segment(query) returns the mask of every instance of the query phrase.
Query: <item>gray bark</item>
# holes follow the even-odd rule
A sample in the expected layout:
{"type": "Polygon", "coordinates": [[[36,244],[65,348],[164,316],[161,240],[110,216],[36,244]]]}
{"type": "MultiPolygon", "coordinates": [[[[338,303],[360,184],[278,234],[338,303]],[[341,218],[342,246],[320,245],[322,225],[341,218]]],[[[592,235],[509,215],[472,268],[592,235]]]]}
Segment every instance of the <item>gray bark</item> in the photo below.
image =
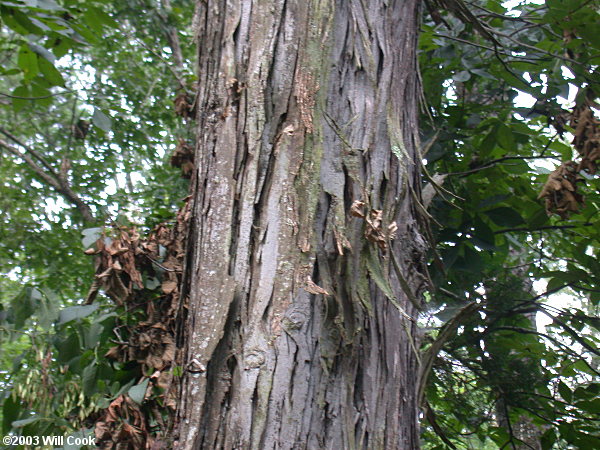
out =
{"type": "Polygon", "coordinates": [[[424,243],[419,233],[413,199],[419,197],[419,157],[417,149],[417,78],[416,55],[418,1],[317,0],[304,2],[268,1],[216,1],[198,2],[197,21],[199,48],[197,172],[186,275],[189,297],[185,327],[185,366],[175,436],[177,448],[324,448],[415,449],[419,447],[417,392],[418,366],[414,298],[419,298],[422,287],[424,243]],[[351,204],[361,200],[366,218],[350,214],[351,204]],[[400,270],[394,270],[393,254],[400,270]]]}

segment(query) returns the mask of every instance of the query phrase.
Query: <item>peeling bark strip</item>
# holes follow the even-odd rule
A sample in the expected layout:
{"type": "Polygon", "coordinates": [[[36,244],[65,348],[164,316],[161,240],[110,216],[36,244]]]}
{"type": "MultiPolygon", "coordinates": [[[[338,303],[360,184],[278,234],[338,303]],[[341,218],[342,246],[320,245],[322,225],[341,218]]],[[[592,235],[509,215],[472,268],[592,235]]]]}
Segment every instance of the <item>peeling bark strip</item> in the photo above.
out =
{"type": "Polygon", "coordinates": [[[412,199],[418,190],[416,54],[418,1],[310,0],[306,1],[198,1],[197,24],[199,55],[197,174],[187,272],[190,298],[185,333],[186,363],[175,437],[177,448],[257,448],[417,449],[419,445],[417,415],[417,379],[419,370],[412,337],[415,308],[402,289],[410,288],[413,298],[421,298],[424,242],[418,231],[412,199]],[[355,201],[378,213],[378,236],[388,244],[380,245],[365,238],[365,221],[350,212],[355,201]],[[388,254],[394,252],[400,271],[395,270],[388,254]]]}

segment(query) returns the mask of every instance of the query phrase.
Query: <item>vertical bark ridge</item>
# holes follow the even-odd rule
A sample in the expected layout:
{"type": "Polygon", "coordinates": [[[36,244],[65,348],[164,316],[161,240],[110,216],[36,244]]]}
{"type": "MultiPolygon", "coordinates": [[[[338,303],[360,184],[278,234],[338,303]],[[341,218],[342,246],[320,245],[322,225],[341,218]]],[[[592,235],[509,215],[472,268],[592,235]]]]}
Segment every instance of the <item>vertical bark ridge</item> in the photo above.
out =
{"type": "Polygon", "coordinates": [[[185,344],[186,361],[177,439],[178,448],[418,448],[416,389],[417,360],[411,342],[414,310],[393,271],[389,252],[395,253],[413,291],[419,291],[419,264],[424,248],[416,224],[409,189],[418,190],[418,156],[416,150],[416,61],[417,1],[312,0],[307,2],[265,1],[210,1],[198,3],[199,59],[197,177],[193,223],[195,248],[189,262],[190,292],[185,344]],[[366,239],[366,221],[348,213],[353,201],[364,201],[367,218],[371,210],[382,210],[379,245],[366,239]],[[398,236],[395,240],[387,228],[397,222],[398,236]]]}

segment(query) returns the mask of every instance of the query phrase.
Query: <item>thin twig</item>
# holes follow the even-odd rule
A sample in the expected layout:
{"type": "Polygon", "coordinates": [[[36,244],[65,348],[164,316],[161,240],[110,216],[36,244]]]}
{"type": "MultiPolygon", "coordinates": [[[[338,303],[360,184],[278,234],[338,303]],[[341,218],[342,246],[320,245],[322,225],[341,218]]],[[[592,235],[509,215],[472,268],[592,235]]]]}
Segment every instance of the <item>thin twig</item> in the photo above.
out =
{"type": "Polygon", "coordinates": [[[580,344],[586,349],[590,352],[597,356],[600,356],[600,351],[596,350],[589,344],[582,339],[576,331],[564,322],[558,318],[554,316],[547,311],[545,306],[540,305],[539,311],[541,312],[563,328],[572,338],[580,344]]]}
{"type": "Polygon", "coordinates": [[[529,49],[538,53],[547,55],[553,58],[559,59],[575,64],[585,67],[587,65],[571,58],[567,57],[563,55],[553,53],[546,51],[534,46],[520,41],[507,34],[497,30],[491,27],[486,27],[488,32],[505,38],[513,42],[518,45],[529,49]]]}
{"type": "Polygon", "coordinates": [[[70,90],[65,90],[56,93],[52,93],[44,96],[31,97],[27,97],[17,96],[0,92],[0,96],[3,96],[8,98],[24,100],[29,100],[33,101],[38,100],[45,99],[56,96],[66,94],[71,94],[75,92],[70,90]]]}
{"type": "Polygon", "coordinates": [[[549,230],[557,230],[572,229],[584,226],[585,227],[589,226],[593,226],[596,224],[587,222],[586,223],[575,225],[556,225],[544,226],[536,228],[524,227],[509,228],[500,230],[494,232],[494,234],[500,234],[512,232],[533,232],[549,230]]]}
{"type": "Polygon", "coordinates": [[[523,62],[528,62],[532,64],[538,64],[529,58],[522,56],[504,52],[498,51],[491,47],[464,39],[437,33],[433,33],[434,36],[456,41],[462,43],[480,48],[493,52],[497,52],[505,56],[508,56],[513,58],[517,58],[523,60],[523,62]]]}
{"type": "Polygon", "coordinates": [[[442,175],[455,176],[461,176],[463,177],[480,171],[488,168],[492,167],[498,163],[505,161],[512,160],[525,160],[548,159],[553,159],[560,160],[560,158],[556,156],[536,155],[538,156],[516,156],[512,155],[510,156],[506,156],[492,160],[480,166],[467,171],[459,172],[452,172],[442,175]]]}

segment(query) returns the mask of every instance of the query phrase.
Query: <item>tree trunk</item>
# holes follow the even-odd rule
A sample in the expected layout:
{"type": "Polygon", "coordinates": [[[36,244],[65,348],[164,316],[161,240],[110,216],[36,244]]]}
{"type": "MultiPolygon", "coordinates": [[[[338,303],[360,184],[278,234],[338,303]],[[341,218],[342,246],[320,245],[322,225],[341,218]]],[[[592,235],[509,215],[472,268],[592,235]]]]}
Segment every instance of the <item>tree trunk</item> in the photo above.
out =
{"type": "Polygon", "coordinates": [[[424,286],[424,241],[419,233],[415,203],[420,194],[417,134],[417,25],[419,4],[418,0],[355,0],[288,2],[282,0],[229,2],[208,0],[198,2],[196,26],[198,39],[198,136],[192,214],[185,285],[189,295],[184,334],[185,365],[175,437],[178,448],[324,448],[415,449],[419,447],[415,306],[424,286]]]}

